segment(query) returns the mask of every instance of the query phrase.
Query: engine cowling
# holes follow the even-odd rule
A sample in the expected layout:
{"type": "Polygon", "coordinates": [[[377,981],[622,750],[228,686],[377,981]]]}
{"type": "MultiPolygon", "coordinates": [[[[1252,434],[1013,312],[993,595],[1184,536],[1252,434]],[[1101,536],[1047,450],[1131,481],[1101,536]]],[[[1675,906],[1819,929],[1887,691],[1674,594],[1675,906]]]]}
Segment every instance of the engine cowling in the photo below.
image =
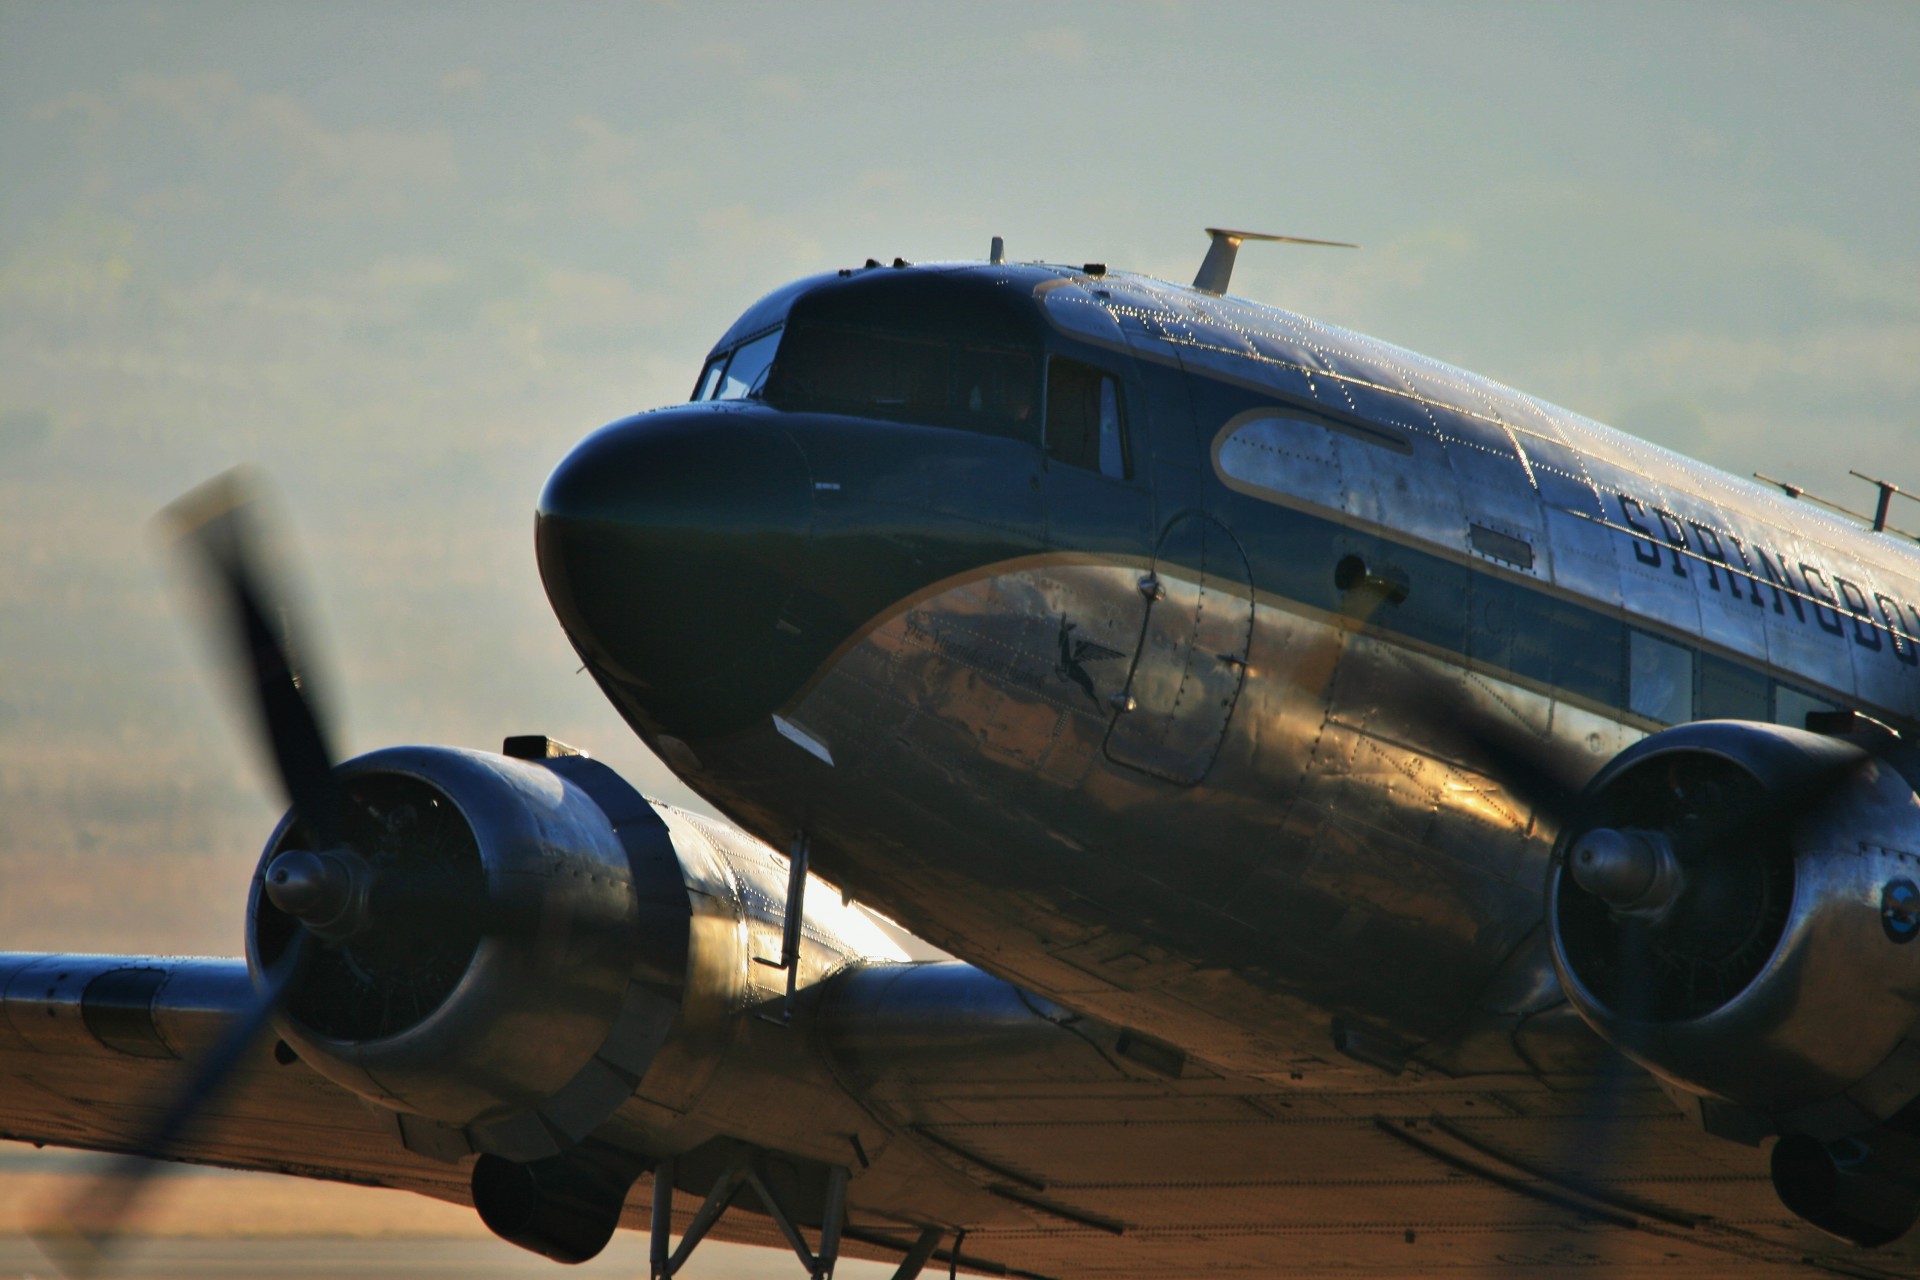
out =
{"type": "Polygon", "coordinates": [[[259,984],[309,917],[284,911],[268,887],[269,868],[278,868],[280,901],[301,909],[286,891],[287,869],[345,876],[337,917],[318,921],[285,994],[275,1028],[299,1056],[332,1081],[396,1111],[460,1129],[474,1148],[520,1162],[549,1157],[584,1137],[626,1100],[668,1037],[679,1010],[688,950],[690,900],[667,827],[649,804],[609,769],[581,755],[526,760],[455,748],[400,747],[370,753],[340,766],[342,848],[322,851],[297,821],[283,819],[262,856],[249,902],[248,961],[259,984]]]}
{"type": "Polygon", "coordinates": [[[1672,1085],[1719,1105],[1722,1128],[1752,1141],[1772,1131],[1830,1142],[1879,1127],[1920,1095],[1920,946],[1909,945],[1920,930],[1920,774],[1912,748],[1879,731],[1838,737],[1746,722],[1701,722],[1654,734],[1619,755],[1591,782],[1559,843],[1548,890],[1554,962],[1574,1007],[1610,1042],[1672,1085]]]}

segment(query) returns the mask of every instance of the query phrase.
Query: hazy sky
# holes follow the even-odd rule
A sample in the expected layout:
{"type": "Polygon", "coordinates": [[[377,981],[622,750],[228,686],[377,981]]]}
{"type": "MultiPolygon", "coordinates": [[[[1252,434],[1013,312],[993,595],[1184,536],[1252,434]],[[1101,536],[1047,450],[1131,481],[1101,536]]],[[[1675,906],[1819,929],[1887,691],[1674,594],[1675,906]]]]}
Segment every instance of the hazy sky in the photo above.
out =
{"type": "Polygon", "coordinates": [[[1249,248],[1236,290],[1450,359],[1740,473],[1760,469],[1846,495],[1850,465],[1920,486],[1920,6],[1301,4],[133,4],[0,1],[0,948],[236,950],[247,875],[277,808],[227,722],[147,524],[167,499],[236,461],[262,464],[277,480],[308,560],[344,746],[357,751],[399,740],[493,745],[503,733],[544,730],[591,748],[656,792],[681,795],[595,694],[545,608],[531,557],[532,508],[548,467],[599,422],[684,396],[711,341],[756,296],[795,274],[877,258],[981,257],[997,232],[1012,254],[1192,276],[1210,223],[1362,242],[1362,253],[1249,248]]]}

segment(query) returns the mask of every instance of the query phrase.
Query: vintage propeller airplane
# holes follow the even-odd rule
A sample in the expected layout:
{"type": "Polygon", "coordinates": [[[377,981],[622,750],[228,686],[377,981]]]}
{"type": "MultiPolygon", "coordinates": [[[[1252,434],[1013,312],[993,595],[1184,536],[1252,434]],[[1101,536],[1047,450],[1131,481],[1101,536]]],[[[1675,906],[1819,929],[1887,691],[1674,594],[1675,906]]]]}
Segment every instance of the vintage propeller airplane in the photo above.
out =
{"type": "MultiPolygon", "coordinates": [[[[1414,353],[1225,293],[1242,233],[1218,230],[1192,287],[1081,265],[872,262],[789,284],[753,305],[716,344],[689,402],[607,425],[560,462],[538,503],[537,558],[555,612],[593,677],[645,742],[734,826],[647,800],[605,766],[541,736],[507,738],[502,754],[409,745],[335,764],[230,481],[175,510],[220,593],[290,805],[253,878],[246,960],[0,955],[0,1135],[25,1140],[396,1187],[473,1205],[498,1235],[565,1263],[593,1256],[620,1226],[651,1229],[653,1276],[675,1275],[707,1236],[791,1247],[812,1277],[844,1255],[1037,1279],[1145,1274],[1537,1275],[1594,1264],[1694,1276],[1915,1274],[1920,1183],[1920,550],[1879,511],[1868,528],[1414,353]],[[913,964],[853,901],[881,910],[961,960],[913,964]]],[[[95,1267],[139,1181],[131,1166],[48,1226],[47,1247],[72,1271],[95,1267]]]]}

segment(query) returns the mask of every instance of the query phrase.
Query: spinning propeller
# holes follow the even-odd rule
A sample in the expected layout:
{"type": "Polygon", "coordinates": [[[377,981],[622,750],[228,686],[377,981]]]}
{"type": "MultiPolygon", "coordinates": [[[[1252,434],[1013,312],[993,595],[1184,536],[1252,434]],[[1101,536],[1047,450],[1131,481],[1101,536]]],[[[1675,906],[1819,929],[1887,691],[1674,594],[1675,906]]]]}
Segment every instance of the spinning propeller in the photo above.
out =
{"type": "MultiPolygon", "coordinates": [[[[1830,809],[1883,762],[1910,781],[1920,777],[1914,746],[1871,721],[1841,712],[1809,726],[1817,737],[1753,723],[1685,726],[1654,735],[1598,770],[1582,752],[1567,753],[1498,703],[1459,683],[1363,662],[1356,671],[1373,675],[1366,690],[1385,710],[1384,719],[1424,752],[1455,760],[1488,777],[1534,815],[1546,835],[1559,837],[1548,912],[1557,958],[1579,986],[1574,1004],[1586,1015],[1597,1005],[1611,1051],[1595,1059],[1581,1101],[1541,1166],[1541,1177],[1633,1218],[1667,1219],[1675,1212],[1638,1202],[1615,1186],[1630,1169],[1628,1111],[1649,1082],[1641,1063],[1667,1061],[1668,1033],[1736,1000],[1760,977],[1774,954],[1795,901],[1798,856],[1792,834],[1803,819],[1830,809]]],[[[1309,702],[1327,703],[1353,637],[1405,595],[1405,587],[1349,557],[1335,574],[1341,594],[1331,641],[1309,648],[1285,675],[1309,702]]],[[[1595,1220],[1621,1220],[1620,1213],[1595,1212],[1595,1220]]]]}
{"type": "Polygon", "coordinates": [[[275,947],[255,976],[256,998],[232,1023],[132,1154],[120,1157],[32,1235],[63,1275],[99,1275],[125,1222],[159,1166],[147,1157],[165,1157],[229,1080],[277,1014],[285,1012],[303,980],[339,965],[350,949],[391,950],[391,935],[451,939],[471,945],[486,933],[520,933],[533,925],[489,897],[483,872],[442,856],[446,823],[416,822],[411,812],[375,812],[369,799],[348,794],[335,773],[335,759],[308,680],[296,662],[287,594],[264,569],[261,486],[242,473],[228,472],[182,498],[166,511],[166,521],[211,588],[206,626],[232,650],[239,687],[292,812],[284,849],[266,866],[262,891],[277,913],[275,947]]]}

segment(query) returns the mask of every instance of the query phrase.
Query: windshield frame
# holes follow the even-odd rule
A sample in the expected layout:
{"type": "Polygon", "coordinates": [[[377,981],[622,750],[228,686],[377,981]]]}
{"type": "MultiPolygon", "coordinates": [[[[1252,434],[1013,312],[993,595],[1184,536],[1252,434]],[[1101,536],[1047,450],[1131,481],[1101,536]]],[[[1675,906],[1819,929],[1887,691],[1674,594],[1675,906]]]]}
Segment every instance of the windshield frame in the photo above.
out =
{"type": "Polygon", "coordinates": [[[691,401],[698,402],[762,399],[768,377],[774,366],[785,327],[783,322],[761,331],[710,357],[697,380],[691,401]],[[755,366],[740,365],[740,357],[749,353],[749,361],[760,355],[764,347],[765,359],[755,366]],[[735,376],[736,367],[745,376],[735,376]]]}

